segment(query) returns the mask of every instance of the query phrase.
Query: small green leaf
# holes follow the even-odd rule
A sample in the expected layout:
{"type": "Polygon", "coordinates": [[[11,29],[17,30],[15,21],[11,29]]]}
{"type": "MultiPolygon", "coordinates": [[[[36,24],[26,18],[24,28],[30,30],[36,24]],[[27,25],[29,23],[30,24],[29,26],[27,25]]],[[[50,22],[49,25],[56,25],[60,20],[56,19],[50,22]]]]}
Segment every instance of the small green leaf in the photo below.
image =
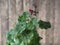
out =
{"type": "Polygon", "coordinates": [[[46,22],[41,20],[37,23],[39,23],[39,27],[42,29],[46,29],[51,28],[51,26],[50,22],[46,22]]]}
{"type": "Polygon", "coordinates": [[[33,24],[31,22],[27,24],[27,29],[29,30],[33,30],[35,28],[33,24]]]}
{"type": "Polygon", "coordinates": [[[32,18],[32,20],[31,20],[34,26],[37,27],[38,25],[38,23],[37,18],[32,18]]]}
{"type": "Polygon", "coordinates": [[[23,30],[24,31],[26,28],[26,22],[18,22],[15,27],[15,30],[19,30],[20,32],[21,34],[23,30]]]}

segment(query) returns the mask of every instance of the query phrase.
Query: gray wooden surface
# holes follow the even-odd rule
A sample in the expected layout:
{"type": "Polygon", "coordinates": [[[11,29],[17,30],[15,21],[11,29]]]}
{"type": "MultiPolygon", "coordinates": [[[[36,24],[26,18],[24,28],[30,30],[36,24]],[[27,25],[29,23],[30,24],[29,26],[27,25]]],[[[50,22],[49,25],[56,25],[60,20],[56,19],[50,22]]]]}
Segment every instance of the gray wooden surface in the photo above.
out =
{"type": "MultiPolygon", "coordinates": [[[[60,45],[60,0],[38,0],[36,1],[37,7],[38,5],[37,11],[39,11],[39,13],[37,15],[38,20],[41,19],[45,21],[50,21],[52,26],[49,30],[48,28],[47,31],[44,29],[42,29],[38,28],[37,31],[39,34],[39,35],[43,37],[43,40],[41,40],[41,44],[44,45],[60,45]]],[[[34,9],[33,4],[35,1],[36,0],[0,0],[0,45],[5,45],[6,39],[6,33],[9,29],[13,28],[14,25],[17,21],[18,16],[21,14],[23,13],[21,12],[27,11],[31,8],[32,9],[34,9]]]]}

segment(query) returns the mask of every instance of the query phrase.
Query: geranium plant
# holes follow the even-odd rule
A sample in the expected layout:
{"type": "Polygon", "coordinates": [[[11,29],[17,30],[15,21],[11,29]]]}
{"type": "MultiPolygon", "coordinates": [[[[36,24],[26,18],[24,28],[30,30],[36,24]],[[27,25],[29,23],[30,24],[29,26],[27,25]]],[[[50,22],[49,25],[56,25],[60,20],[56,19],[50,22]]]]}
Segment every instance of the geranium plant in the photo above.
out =
{"type": "Polygon", "coordinates": [[[30,10],[31,14],[28,12],[23,12],[23,14],[18,17],[18,21],[15,25],[13,29],[12,29],[7,32],[7,34],[6,38],[7,36],[6,45],[42,45],[38,42],[43,38],[39,36],[37,32],[37,29],[36,29],[38,25],[41,29],[47,29],[51,27],[51,26],[50,22],[46,22],[41,20],[39,21],[37,21],[36,15],[37,12],[30,9],[29,12],[30,10]],[[31,16],[33,12],[34,13],[36,14],[34,15],[36,17],[33,17],[31,16]]]}

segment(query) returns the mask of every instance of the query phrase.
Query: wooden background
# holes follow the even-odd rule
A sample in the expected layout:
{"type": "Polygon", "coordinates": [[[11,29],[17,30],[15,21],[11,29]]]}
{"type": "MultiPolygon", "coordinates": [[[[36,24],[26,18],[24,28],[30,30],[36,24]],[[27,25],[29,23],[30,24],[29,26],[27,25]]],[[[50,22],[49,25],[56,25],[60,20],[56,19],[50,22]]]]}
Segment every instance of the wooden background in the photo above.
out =
{"type": "Polygon", "coordinates": [[[60,0],[5,0],[0,0],[0,45],[5,45],[6,39],[6,33],[9,29],[13,28],[14,24],[17,22],[18,14],[19,16],[22,12],[27,11],[30,9],[34,9],[33,4],[35,1],[36,1],[37,7],[38,5],[37,11],[39,11],[39,15],[38,13],[37,15],[38,20],[41,19],[45,21],[50,21],[52,26],[49,30],[48,28],[47,31],[43,29],[43,30],[39,28],[37,30],[39,34],[39,35],[43,37],[43,40],[41,40],[41,44],[44,45],[60,45],[60,0]]]}

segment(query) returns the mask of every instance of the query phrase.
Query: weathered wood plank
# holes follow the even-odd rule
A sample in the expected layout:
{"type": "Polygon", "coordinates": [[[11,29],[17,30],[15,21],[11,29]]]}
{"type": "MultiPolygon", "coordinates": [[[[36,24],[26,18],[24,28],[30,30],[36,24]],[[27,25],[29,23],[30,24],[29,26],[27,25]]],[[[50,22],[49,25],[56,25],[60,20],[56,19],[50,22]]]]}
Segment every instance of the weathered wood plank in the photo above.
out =
{"type": "Polygon", "coordinates": [[[49,20],[51,24],[51,28],[46,31],[46,45],[53,45],[54,41],[54,34],[55,22],[55,0],[49,0],[46,2],[48,2],[46,6],[47,6],[46,8],[47,12],[46,15],[46,19],[48,22],[49,20]]]}
{"type": "Polygon", "coordinates": [[[9,25],[8,20],[8,0],[0,0],[1,1],[0,4],[0,9],[1,21],[1,45],[5,45],[6,41],[6,33],[9,27],[8,23],[9,25]]]}
{"type": "Polygon", "coordinates": [[[23,0],[16,0],[16,10],[17,16],[21,14],[23,11],[23,0]]]}
{"type": "MultiPolygon", "coordinates": [[[[38,20],[41,20],[39,19],[46,21],[46,6],[47,0],[39,0],[39,6],[38,4],[39,10],[38,8],[39,13],[37,17],[38,17],[38,20]]],[[[46,37],[45,32],[46,34],[46,30],[44,29],[42,29],[38,28],[39,35],[44,38],[41,40],[41,45],[45,45],[46,39],[45,40],[46,37]]]]}
{"type": "MultiPolygon", "coordinates": [[[[1,45],[1,13],[0,15],[0,45],[1,45]]],[[[0,8],[0,14],[1,12],[1,7],[0,8]]],[[[1,6],[1,2],[0,1],[0,6],[1,6]]]]}
{"type": "Polygon", "coordinates": [[[16,0],[9,0],[9,29],[12,29],[13,28],[15,23],[16,23],[16,0]]]}
{"type": "MultiPolygon", "coordinates": [[[[0,19],[0,45],[1,45],[1,17],[0,19]]],[[[1,15],[0,14],[0,16],[1,16],[1,15]]]]}
{"type": "Polygon", "coordinates": [[[29,11],[30,4],[29,3],[30,0],[24,0],[23,3],[23,8],[24,6],[23,10],[25,11],[29,11]]]}
{"type": "Polygon", "coordinates": [[[60,0],[55,0],[55,26],[54,30],[55,28],[54,33],[54,45],[60,45],[60,0]]]}

